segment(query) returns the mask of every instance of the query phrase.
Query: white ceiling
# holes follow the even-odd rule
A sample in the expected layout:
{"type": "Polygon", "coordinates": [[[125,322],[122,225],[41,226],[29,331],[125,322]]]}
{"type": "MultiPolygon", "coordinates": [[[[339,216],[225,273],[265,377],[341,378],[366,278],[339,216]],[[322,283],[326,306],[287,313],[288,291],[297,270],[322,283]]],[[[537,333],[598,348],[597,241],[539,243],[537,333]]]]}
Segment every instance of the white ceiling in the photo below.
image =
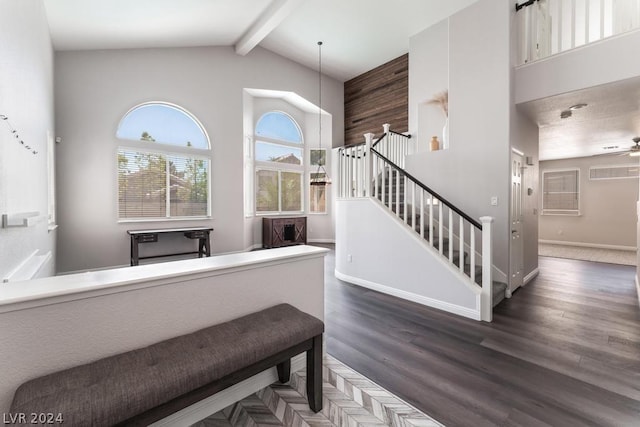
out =
{"type": "Polygon", "coordinates": [[[541,160],[580,157],[615,153],[627,150],[634,144],[632,138],[640,135],[640,77],[638,77],[530,102],[518,106],[527,116],[539,126],[539,155],[541,160]],[[586,107],[573,111],[571,117],[564,119],[559,118],[561,111],[580,103],[587,103],[586,107]]]}
{"type": "Polygon", "coordinates": [[[408,52],[409,37],[476,1],[472,0],[44,0],[55,50],[80,50],[159,47],[206,46],[234,46],[237,52],[245,54],[258,45],[316,70],[318,59],[317,41],[323,41],[323,72],[343,82],[408,52]]]}
{"type": "MultiPolygon", "coordinates": [[[[257,45],[314,69],[318,66],[318,40],[322,41],[323,72],[341,81],[345,81],[408,52],[409,37],[478,0],[44,0],[55,50],[83,50],[129,48],[205,46],[233,46],[238,54],[247,54],[257,45]]],[[[540,159],[551,159],[589,156],[608,152],[601,147],[619,147],[608,151],[621,151],[631,146],[633,137],[640,136],[640,79],[626,81],[530,102],[519,106],[540,128],[540,159]],[[586,108],[575,111],[569,119],[560,119],[560,111],[580,102],[590,104],[586,108]]]]}

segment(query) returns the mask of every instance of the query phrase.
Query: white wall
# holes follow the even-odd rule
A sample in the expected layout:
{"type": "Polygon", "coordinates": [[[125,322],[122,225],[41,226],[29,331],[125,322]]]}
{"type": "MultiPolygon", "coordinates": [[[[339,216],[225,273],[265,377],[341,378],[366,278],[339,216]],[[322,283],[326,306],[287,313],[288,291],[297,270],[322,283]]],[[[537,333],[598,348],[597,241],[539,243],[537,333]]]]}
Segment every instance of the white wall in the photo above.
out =
{"type": "Polygon", "coordinates": [[[640,76],[640,62],[635,54],[640,44],[640,31],[635,31],[589,44],[554,56],[547,59],[534,62],[517,67],[515,75],[515,103],[521,103],[621,80],[634,77],[640,76]]]}
{"type": "MultiPolygon", "coordinates": [[[[24,260],[36,250],[41,254],[54,251],[56,232],[48,233],[46,219],[48,207],[47,176],[47,132],[53,135],[54,126],[53,101],[53,55],[43,3],[37,0],[0,1],[0,114],[6,115],[25,143],[36,149],[38,154],[34,155],[22,147],[11,134],[4,121],[0,121],[0,214],[27,212],[39,212],[43,220],[29,228],[0,229],[0,281],[10,273],[24,260]]],[[[49,275],[54,273],[54,264],[50,263],[41,274],[49,275]]]]}
{"type": "MultiPolygon", "coordinates": [[[[119,121],[129,108],[144,101],[161,100],[178,104],[193,113],[203,124],[211,138],[213,150],[212,171],[212,219],[208,221],[183,221],[180,226],[196,225],[214,227],[212,251],[216,253],[246,250],[251,239],[245,235],[251,228],[244,219],[243,196],[243,88],[254,88],[291,91],[311,101],[317,97],[317,72],[260,48],[243,57],[236,55],[231,47],[147,49],[64,52],[56,53],[56,115],[57,133],[64,141],[58,146],[59,242],[59,271],[71,271],[128,264],[129,248],[127,229],[176,226],[176,222],[131,223],[117,224],[117,196],[115,155],[118,143],[114,136],[119,121]]],[[[333,145],[343,144],[343,84],[324,76],[323,107],[333,115],[333,145]]]]}
{"type": "MultiPolygon", "coordinates": [[[[541,215],[539,219],[541,240],[577,243],[596,246],[606,245],[636,248],[637,243],[635,232],[637,221],[636,207],[638,198],[639,184],[637,179],[589,180],[589,167],[594,166],[627,165],[639,165],[638,159],[627,156],[594,156],[590,157],[546,161],[540,162],[541,180],[544,170],[579,168],[580,172],[580,216],[541,215]]],[[[539,205],[542,209],[542,200],[539,205]]]]}
{"type": "Polygon", "coordinates": [[[442,149],[443,141],[443,129],[446,117],[440,106],[429,102],[435,96],[449,89],[449,20],[445,19],[414,36],[410,40],[409,77],[410,82],[409,99],[409,129],[414,131],[418,137],[417,141],[418,149],[422,151],[428,150],[432,136],[438,136],[442,149]]]}
{"type": "Polygon", "coordinates": [[[389,213],[378,201],[367,198],[360,199],[337,200],[336,238],[339,243],[336,247],[336,274],[338,278],[383,292],[479,320],[480,287],[467,283],[455,272],[429,248],[424,240],[412,230],[389,213]]]}
{"type": "MultiPolygon", "coordinates": [[[[281,303],[286,302],[322,320],[324,316],[324,251],[302,247],[295,256],[296,248],[282,248],[295,254],[281,260],[269,260],[242,266],[234,265],[227,270],[221,269],[202,271],[202,265],[221,262],[213,259],[178,261],[174,263],[178,269],[191,264],[198,272],[148,281],[127,285],[127,270],[99,273],[100,277],[117,276],[125,279],[121,286],[127,289],[118,293],[96,295],[89,292],[81,299],[59,300],[54,296],[51,302],[33,307],[17,304],[17,311],[5,311],[13,307],[4,304],[0,295],[0,342],[4,343],[0,348],[0,412],[8,412],[14,392],[20,384],[30,379],[120,353],[142,347],[176,336],[185,334],[281,303]]],[[[38,282],[57,284],[67,281],[74,287],[75,276],[61,276],[33,281],[28,285],[43,288],[38,282]]],[[[155,266],[142,266],[135,269],[151,271],[155,266]]],[[[100,286],[93,286],[94,291],[103,292],[100,286]]],[[[231,255],[235,259],[249,254],[231,255]]],[[[77,281],[83,281],[83,274],[79,274],[77,281]]]]}
{"type": "Polygon", "coordinates": [[[406,167],[410,173],[475,219],[485,215],[494,217],[494,264],[503,272],[507,272],[508,261],[509,177],[510,134],[509,121],[511,104],[510,79],[510,4],[488,0],[480,0],[449,18],[448,40],[442,23],[410,38],[409,93],[410,104],[409,131],[418,138],[422,147],[432,135],[422,135],[416,112],[419,102],[432,96],[434,88],[428,86],[425,76],[432,74],[431,68],[442,67],[449,70],[449,125],[450,149],[433,152],[422,152],[407,158],[406,167]],[[448,62],[438,47],[449,44],[448,62]],[[490,206],[491,196],[498,196],[499,206],[490,206]]]}

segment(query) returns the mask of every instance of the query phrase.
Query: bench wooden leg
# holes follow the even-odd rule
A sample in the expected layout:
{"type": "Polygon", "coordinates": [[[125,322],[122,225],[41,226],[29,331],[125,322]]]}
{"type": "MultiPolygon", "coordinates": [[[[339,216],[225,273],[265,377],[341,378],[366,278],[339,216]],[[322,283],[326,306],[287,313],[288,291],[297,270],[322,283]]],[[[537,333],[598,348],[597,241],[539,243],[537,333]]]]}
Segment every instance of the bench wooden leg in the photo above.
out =
{"type": "Polygon", "coordinates": [[[280,383],[285,383],[289,382],[290,378],[291,366],[291,359],[288,359],[287,361],[277,364],[278,380],[279,378],[280,383]]]}
{"type": "Polygon", "coordinates": [[[306,382],[308,402],[311,410],[317,413],[322,410],[322,358],[323,354],[322,345],[322,335],[319,335],[313,338],[313,344],[311,349],[307,351],[306,355],[307,365],[307,378],[306,382]]]}

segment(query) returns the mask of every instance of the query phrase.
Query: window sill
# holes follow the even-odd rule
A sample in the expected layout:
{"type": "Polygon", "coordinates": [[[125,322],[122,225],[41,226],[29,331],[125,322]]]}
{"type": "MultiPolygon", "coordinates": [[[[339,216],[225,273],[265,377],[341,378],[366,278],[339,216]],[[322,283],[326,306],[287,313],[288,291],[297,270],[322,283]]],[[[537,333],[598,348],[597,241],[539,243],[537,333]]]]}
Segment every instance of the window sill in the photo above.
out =
{"type": "Polygon", "coordinates": [[[256,213],[255,215],[256,217],[271,216],[284,216],[301,215],[305,215],[307,214],[303,211],[293,211],[289,212],[272,212],[256,213]]]}
{"type": "Polygon", "coordinates": [[[129,219],[120,219],[116,222],[119,224],[132,223],[140,223],[159,222],[163,222],[186,221],[199,221],[212,220],[212,217],[208,216],[209,217],[183,217],[161,218],[151,218],[129,219]]]}
{"type": "Polygon", "coordinates": [[[583,215],[579,212],[575,213],[556,213],[550,212],[552,213],[547,212],[543,212],[542,211],[541,216],[555,216],[574,217],[579,217],[583,215]]]}

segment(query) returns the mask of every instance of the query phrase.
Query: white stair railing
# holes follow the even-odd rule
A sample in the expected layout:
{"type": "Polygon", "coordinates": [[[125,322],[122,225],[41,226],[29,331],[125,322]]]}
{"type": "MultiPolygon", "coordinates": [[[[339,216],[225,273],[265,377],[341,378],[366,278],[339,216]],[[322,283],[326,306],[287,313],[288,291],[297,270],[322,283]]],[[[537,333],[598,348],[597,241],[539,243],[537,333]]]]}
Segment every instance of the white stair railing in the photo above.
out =
{"type": "Polygon", "coordinates": [[[640,28],[640,0],[529,0],[520,2],[516,7],[516,15],[519,37],[519,52],[518,65],[534,61],[615,35],[640,28]]]}
{"type": "Polygon", "coordinates": [[[387,155],[404,164],[404,157],[412,150],[409,137],[391,132],[385,124],[385,134],[375,142],[373,133],[366,134],[364,143],[342,147],[338,151],[339,169],[338,197],[345,199],[370,197],[380,202],[389,212],[425,239],[426,244],[443,257],[454,268],[471,282],[481,287],[481,320],[491,321],[492,305],[492,290],[491,217],[482,217],[479,222],[473,219],[412,176],[402,167],[392,160],[387,155]],[[482,242],[479,247],[476,242],[482,242]]]}
{"type": "Polygon", "coordinates": [[[383,124],[383,136],[377,141],[372,144],[372,145],[377,151],[397,165],[404,169],[405,166],[405,159],[406,155],[416,153],[415,145],[412,141],[410,136],[392,131],[389,124],[383,124]]]}

